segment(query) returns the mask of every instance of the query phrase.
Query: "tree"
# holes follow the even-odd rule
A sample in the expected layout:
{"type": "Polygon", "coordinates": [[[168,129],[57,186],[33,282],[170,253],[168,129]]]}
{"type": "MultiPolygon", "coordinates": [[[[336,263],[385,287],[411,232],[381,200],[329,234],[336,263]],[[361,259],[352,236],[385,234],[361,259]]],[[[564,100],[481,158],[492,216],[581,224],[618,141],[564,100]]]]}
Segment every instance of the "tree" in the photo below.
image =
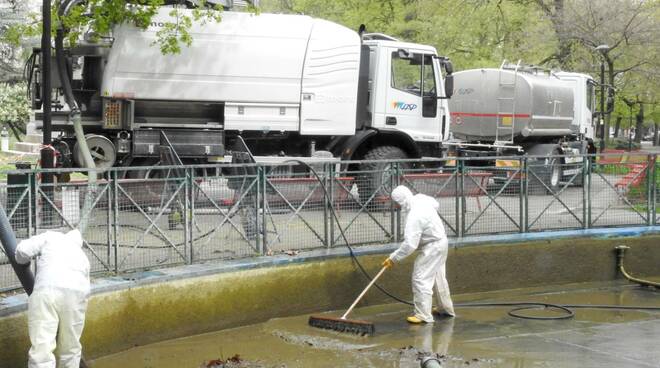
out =
{"type": "Polygon", "coordinates": [[[29,8],[26,2],[15,0],[6,0],[0,3],[0,81],[9,81],[16,82],[21,78],[24,49],[18,40],[23,36],[19,31],[17,26],[23,24],[26,20],[29,8]]]}
{"type": "Polygon", "coordinates": [[[526,4],[535,4],[541,10],[544,15],[550,22],[557,38],[557,48],[553,50],[550,54],[539,62],[540,65],[557,66],[565,70],[570,70],[571,53],[572,49],[573,41],[564,31],[565,9],[565,0],[518,0],[519,3],[526,4]]]}
{"type": "Polygon", "coordinates": [[[31,115],[31,107],[26,97],[26,88],[24,84],[20,83],[11,84],[7,83],[0,83],[0,124],[11,131],[17,139],[20,139],[20,134],[25,132],[25,126],[31,115]]]}
{"type": "MultiPolygon", "coordinates": [[[[614,87],[618,87],[625,74],[643,70],[644,66],[656,64],[659,55],[660,41],[657,36],[660,32],[660,23],[657,17],[659,2],[653,2],[637,0],[564,0],[562,17],[559,28],[558,37],[562,39],[569,40],[580,46],[582,50],[576,50],[574,57],[582,57],[584,61],[582,67],[587,70],[589,65],[599,65],[599,58],[602,57],[606,66],[606,83],[614,87]],[[608,45],[609,49],[599,55],[594,49],[600,45],[608,45]]],[[[607,116],[606,131],[610,124],[610,116],[607,116]]]]}
{"type": "MultiPolygon", "coordinates": [[[[53,29],[62,26],[69,45],[75,45],[83,34],[92,39],[96,39],[110,34],[114,26],[124,23],[129,23],[146,30],[155,15],[162,6],[167,5],[171,6],[170,14],[175,21],[166,23],[158,33],[154,45],[159,47],[164,54],[175,54],[180,52],[182,46],[189,46],[192,42],[192,37],[189,31],[193,23],[220,22],[223,9],[223,1],[206,0],[88,0],[84,1],[72,1],[73,5],[65,16],[59,16],[59,5],[66,2],[53,1],[53,29]],[[181,12],[183,8],[193,9],[190,13],[181,12]]],[[[32,21],[14,24],[6,30],[9,37],[4,37],[5,41],[11,42],[15,45],[21,42],[21,35],[27,34],[32,35],[41,33],[40,15],[34,13],[32,21]]],[[[255,12],[258,10],[252,5],[254,1],[247,0],[248,10],[255,12]]],[[[11,0],[10,3],[22,3],[17,0],[11,0]]]]}

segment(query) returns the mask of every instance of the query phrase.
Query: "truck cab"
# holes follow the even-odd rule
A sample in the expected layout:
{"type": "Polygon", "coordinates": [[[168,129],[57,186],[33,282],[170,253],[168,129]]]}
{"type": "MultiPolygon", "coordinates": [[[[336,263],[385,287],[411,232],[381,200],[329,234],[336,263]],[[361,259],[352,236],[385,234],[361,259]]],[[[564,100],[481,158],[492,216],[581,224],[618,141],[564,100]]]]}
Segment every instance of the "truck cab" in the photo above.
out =
{"type": "Polygon", "coordinates": [[[416,142],[439,143],[446,139],[449,133],[447,96],[453,91],[446,91],[442,70],[444,59],[438,57],[435,48],[424,45],[402,42],[388,36],[368,34],[364,38],[364,44],[369,47],[369,95],[368,110],[371,114],[371,127],[383,131],[397,131],[407,134],[416,142]]]}
{"type": "Polygon", "coordinates": [[[593,117],[595,110],[595,89],[596,84],[592,77],[586,74],[567,72],[556,72],[555,75],[572,86],[574,97],[574,113],[572,125],[572,129],[576,135],[589,139],[593,139],[594,135],[595,124],[593,117]]]}

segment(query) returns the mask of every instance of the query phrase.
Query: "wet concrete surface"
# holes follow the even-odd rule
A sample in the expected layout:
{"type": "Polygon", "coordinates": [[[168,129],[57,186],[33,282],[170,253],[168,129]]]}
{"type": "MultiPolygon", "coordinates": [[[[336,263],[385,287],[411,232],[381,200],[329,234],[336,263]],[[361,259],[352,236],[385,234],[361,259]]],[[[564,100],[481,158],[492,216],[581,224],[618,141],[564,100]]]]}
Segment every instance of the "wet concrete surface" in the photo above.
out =
{"type": "MultiPolygon", "coordinates": [[[[402,304],[387,304],[357,309],[350,318],[369,320],[375,323],[377,333],[370,338],[309,327],[307,323],[308,315],[274,319],[261,324],[178,339],[134,348],[125,352],[97,359],[91,363],[92,368],[204,367],[213,359],[228,359],[238,354],[243,361],[225,367],[420,367],[420,357],[430,354],[440,358],[444,367],[573,367],[577,368],[602,367],[660,367],[660,311],[638,310],[575,309],[575,318],[549,321],[514,318],[506,313],[513,307],[491,307],[487,308],[457,307],[457,318],[437,318],[434,324],[414,326],[404,322],[411,308],[402,304]]],[[[600,304],[629,306],[660,307],[660,291],[636,286],[622,282],[566,285],[454,296],[454,303],[500,302],[542,302],[560,304],[600,304]]],[[[559,315],[554,310],[521,311],[522,314],[542,316],[559,315]]],[[[326,312],[332,316],[341,315],[342,311],[326,312]]]]}

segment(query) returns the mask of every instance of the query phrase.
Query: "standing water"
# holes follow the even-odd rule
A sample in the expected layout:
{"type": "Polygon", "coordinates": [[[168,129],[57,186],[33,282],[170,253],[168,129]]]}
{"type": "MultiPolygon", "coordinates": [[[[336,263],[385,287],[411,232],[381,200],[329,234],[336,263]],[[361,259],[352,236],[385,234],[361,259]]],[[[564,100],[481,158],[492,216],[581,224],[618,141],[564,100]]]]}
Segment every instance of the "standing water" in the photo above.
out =
{"type": "MultiPolygon", "coordinates": [[[[372,338],[312,328],[307,325],[308,315],[275,319],[260,324],[177,339],[135,348],[121,353],[97,359],[91,363],[93,368],[126,368],[269,367],[296,368],[310,367],[420,367],[420,358],[430,355],[438,357],[444,367],[568,367],[572,368],[605,367],[660,367],[660,311],[595,309],[575,309],[575,318],[562,320],[539,320],[515,318],[508,315],[509,307],[472,308],[459,306],[457,318],[437,318],[435,324],[409,325],[404,321],[411,309],[402,303],[359,308],[351,318],[368,320],[375,323],[376,333],[372,338]]],[[[488,302],[541,302],[559,304],[597,304],[660,307],[660,292],[621,283],[596,284],[591,283],[464,295],[455,297],[455,303],[488,302]]],[[[526,315],[548,316],[557,314],[555,310],[520,311],[526,315]]],[[[328,314],[335,316],[342,315],[340,310],[328,314]]]]}

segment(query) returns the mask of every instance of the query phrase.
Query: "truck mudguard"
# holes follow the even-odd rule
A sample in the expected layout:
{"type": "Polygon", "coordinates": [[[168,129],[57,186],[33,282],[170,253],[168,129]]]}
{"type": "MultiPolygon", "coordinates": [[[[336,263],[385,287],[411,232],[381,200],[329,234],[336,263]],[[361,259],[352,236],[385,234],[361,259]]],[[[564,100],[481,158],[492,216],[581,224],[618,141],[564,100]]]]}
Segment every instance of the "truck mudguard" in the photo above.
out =
{"type": "Polygon", "coordinates": [[[373,129],[359,130],[355,135],[346,138],[346,139],[336,143],[332,149],[333,153],[341,155],[342,160],[361,159],[361,157],[354,157],[355,153],[360,150],[361,146],[369,141],[375,142],[371,144],[372,147],[386,145],[394,146],[400,148],[408,154],[410,158],[420,157],[421,153],[418,145],[414,142],[412,138],[406,134],[398,131],[380,131],[373,129]]]}

